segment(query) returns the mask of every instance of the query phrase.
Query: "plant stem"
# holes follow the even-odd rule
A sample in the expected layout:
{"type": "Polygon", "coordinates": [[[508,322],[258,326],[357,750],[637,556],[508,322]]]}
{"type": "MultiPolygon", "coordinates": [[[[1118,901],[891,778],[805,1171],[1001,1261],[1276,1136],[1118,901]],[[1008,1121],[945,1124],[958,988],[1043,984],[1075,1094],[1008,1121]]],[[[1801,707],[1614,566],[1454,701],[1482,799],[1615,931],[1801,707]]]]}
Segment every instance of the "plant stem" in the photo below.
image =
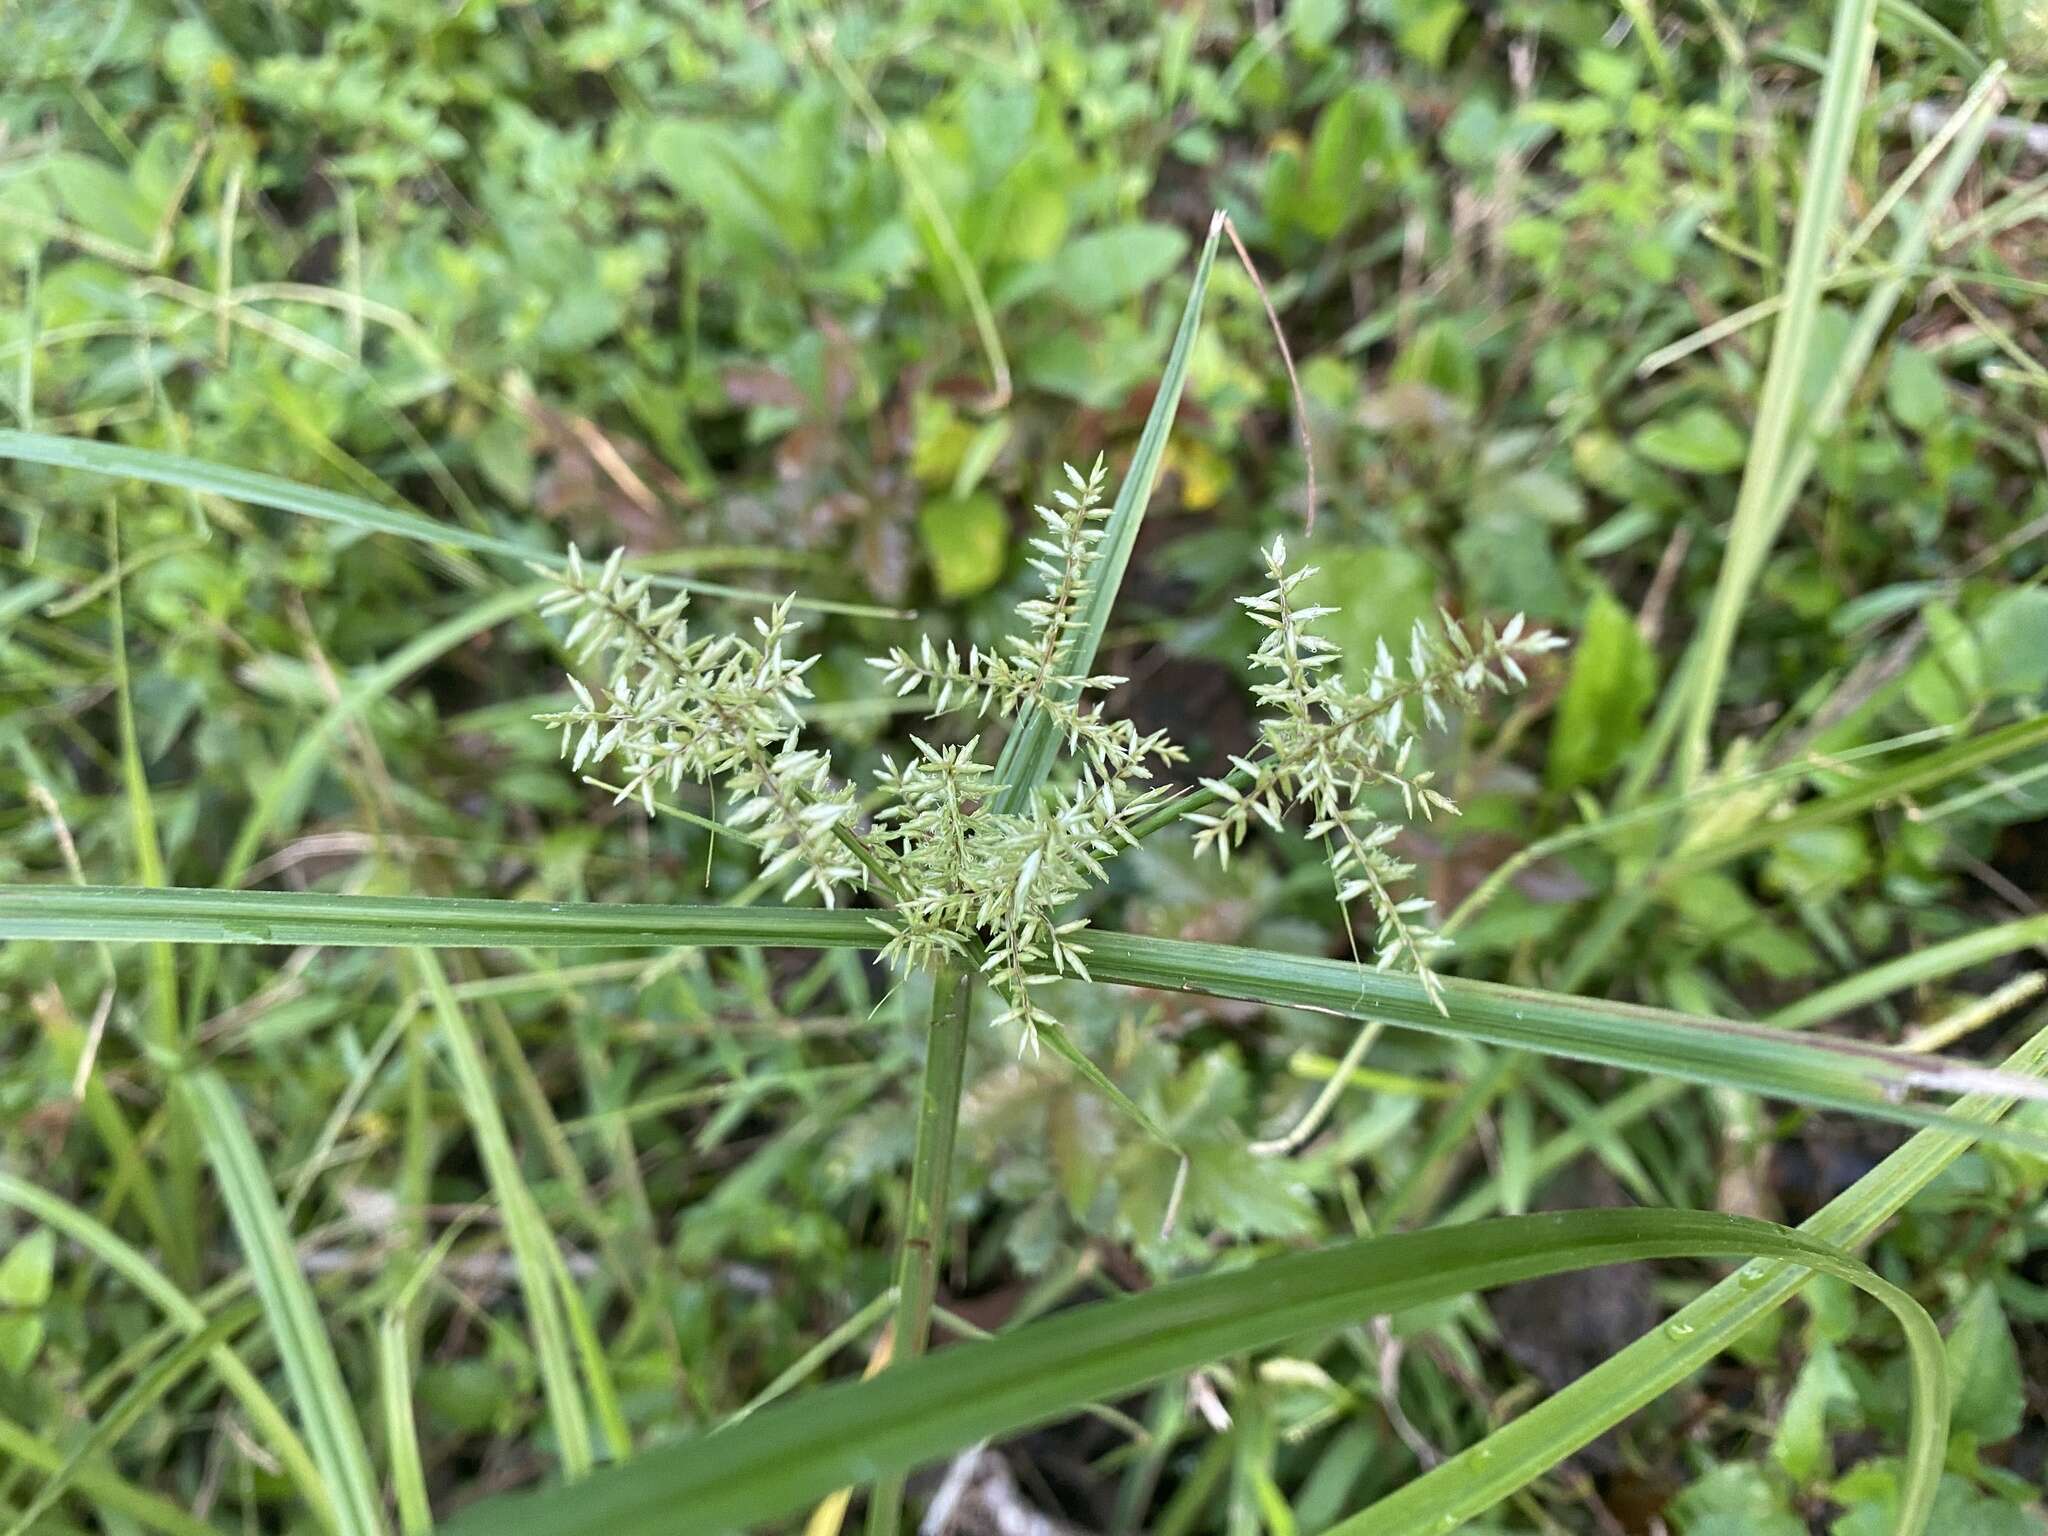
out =
{"type": "MultiPolygon", "coordinates": [[[[951,1167],[957,1131],[975,972],[963,963],[943,966],[935,977],[929,1042],[919,1097],[917,1133],[909,1197],[897,1256],[897,1299],[893,1327],[892,1364],[915,1358],[926,1350],[947,1212],[951,1167]]],[[[870,1495],[866,1525],[867,1536],[897,1536],[905,1480],[899,1475],[878,1482],[870,1495]]]]}

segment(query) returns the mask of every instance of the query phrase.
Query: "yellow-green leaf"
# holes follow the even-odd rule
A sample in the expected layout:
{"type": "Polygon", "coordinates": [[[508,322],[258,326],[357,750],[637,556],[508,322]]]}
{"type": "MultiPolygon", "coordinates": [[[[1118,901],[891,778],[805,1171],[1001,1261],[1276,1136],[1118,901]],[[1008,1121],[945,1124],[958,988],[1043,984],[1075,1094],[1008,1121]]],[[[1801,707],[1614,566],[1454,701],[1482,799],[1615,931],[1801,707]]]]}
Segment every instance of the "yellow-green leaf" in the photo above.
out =
{"type": "Polygon", "coordinates": [[[0,1308],[33,1309],[41,1307],[50,1296],[54,1259],[54,1238],[46,1228],[39,1228],[14,1244],[0,1264],[0,1308]]]}
{"type": "Polygon", "coordinates": [[[1597,780],[1615,767],[1641,732],[1644,713],[1656,690],[1655,658],[1628,611],[1603,588],[1589,601],[1570,672],[1560,703],[1551,742],[1547,778],[1552,788],[1567,789],[1597,780]]]}
{"type": "Polygon", "coordinates": [[[1748,450],[1748,437],[1725,414],[1709,406],[1695,406],[1677,415],[1648,425],[1635,435],[1634,447],[1652,461],[1687,472],[1704,474],[1729,473],[1743,466],[1748,450]]]}
{"type": "Polygon", "coordinates": [[[985,491],[967,495],[940,497],[925,502],[919,516],[920,537],[940,596],[949,600],[975,595],[991,587],[1001,576],[1006,558],[1009,534],[1008,518],[1000,504],[985,491]]]}

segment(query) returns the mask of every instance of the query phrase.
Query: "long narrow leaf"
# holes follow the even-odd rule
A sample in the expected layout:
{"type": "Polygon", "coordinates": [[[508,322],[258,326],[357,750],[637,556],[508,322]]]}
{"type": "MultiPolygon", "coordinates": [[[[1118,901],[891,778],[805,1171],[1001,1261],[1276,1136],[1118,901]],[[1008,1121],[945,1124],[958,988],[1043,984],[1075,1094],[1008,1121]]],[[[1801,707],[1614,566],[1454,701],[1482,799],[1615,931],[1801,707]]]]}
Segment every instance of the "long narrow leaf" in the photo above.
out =
{"type": "MultiPolygon", "coordinates": [[[[109,585],[112,670],[117,713],[121,775],[133,846],[135,878],[146,887],[162,887],[168,880],[147,772],[142,758],[127,661],[126,619],[122,583],[118,576],[109,585]]],[[[197,1283],[201,1221],[199,1202],[199,1158],[195,1133],[180,1105],[172,1103],[166,1137],[169,1240],[164,1254],[172,1273],[186,1284],[197,1283]]],[[[179,1014],[179,978],[170,948],[155,943],[148,952],[150,1034],[159,1051],[177,1052],[183,1040],[179,1014]]],[[[118,574],[122,569],[118,519],[108,517],[108,566],[118,574]]]]}
{"type": "MultiPolygon", "coordinates": [[[[162,1497],[142,1489],[101,1468],[87,1467],[77,1476],[78,1487],[102,1509],[169,1536],[221,1536],[220,1532],[162,1497]]],[[[65,1461],[65,1453],[12,1420],[0,1415],[0,1459],[47,1472],[55,1472],[65,1461]]]]}
{"type": "Polygon", "coordinates": [[[864,914],[842,910],[610,904],[542,904],[456,898],[352,897],[261,891],[167,890],[52,886],[0,886],[0,938],[362,947],[513,947],[526,944],[563,948],[716,945],[823,948],[878,946],[883,939],[864,914]]]}
{"type": "MultiPolygon", "coordinates": [[[[1495,1433],[1329,1531],[1325,1536],[1377,1536],[1392,1529],[1445,1529],[1481,1513],[1706,1364],[1772,1310],[1794,1297],[1813,1278],[1813,1271],[1793,1260],[1759,1260],[1682,1308],[1665,1327],[1635,1342],[1495,1433]]],[[[1801,1232],[1844,1249],[1861,1246],[1977,1139],[1970,1129],[1923,1130],[1805,1223],[1801,1232]]],[[[2048,1068],[2048,1031],[2041,1032],[2006,1061],[2007,1070],[2034,1075],[2048,1068]]],[[[1959,1117],[1987,1126],[2010,1108],[2011,1098],[1981,1094],[1956,1106],[1959,1117]]]]}
{"type": "MultiPolygon", "coordinates": [[[[1923,1125],[1941,1122],[1940,1111],[1907,1101],[1915,1090],[1962,1093],[1984,1089],[2042,1096],[2042,1086],[1965,1063],[1838,1039],[1797,1035],[1771,1026],[1704,1018],[1605,1000],[1444,977],[1441,1012],[1413,977],[1320,957],[1097,931],[1090,934],[1090,971],[1098,981],[1317,1010],[1420,1030],[1923,1125]]],[[[0,938],[395,947],[648,947],[698,945],[826,948],[873,947],[882,939],[868,913],[804,909],[525,903],[444,898],[371,898],[283,892],[143,891],[54,885],[0,888],[0,938]]],[[[1998,1139],[2039,1148],[2040,1136],[2001,1128],[1998,1139]]]]}
{"type": "MultiPolygon", "coordinates": [[[[550,588],[532,584],[493,595],[428,628],[385,659],[356,676],[310,728],[300,732],[288,757],[267,779],[244,818],[215,883],[223,887],[238,887],[255,861],[265,839],[283,815],[295,808],[320,770],[332,761],[332,744],[337,735],[406,678],[471,637],[522,612],[531,611],[550,588]]],[[[195,1025],[210,1001],[216,973],[216,958],[209,952],[194,966],[188,989],[189,1021],[195,1025]]]]}
{"type": "Polygon", "coordinates": [[[435,956],[423,948],[413,953],[438,1023],[460,1096],[514,1255],[549,1413],[565,1468],[572,1478],[587,1472],[592,1462],[588,1414],[571,1355],[570,1335],[554,1280],[559,1258],[553,1252],[553,1239],[519,1167],[480,1048],[435,956]]]}
{"type": "Polygon", "coordinates": [[[182,456],[80,438],[0,429],[0,458],[120,479],[137,480],[295,514],[360,530],[490,554],[523,562],[550,559],[548,553],[457,525],[438,523],[415,512],[384,506],[355,496],[307,486],[269,474],[182,456]]]}
{"type": "Polygon", "coordinates": [[[385,1446],[402,1536],[423,1536],[432,1526],[431,1510],[413,1410],[411,1357],[406,1315],[396,1306],[386,1311],[378,1329],[379,1395],[382,1406],[385,1446]]]}
{"type": "MultiPolygon", "coordinates": [[[[177,455],[66,436],[0,429],[0,458],[119,479],[138,480],[294,514],[359,530],[440,546],[460,548],[525,565],[565,566],[567,558],[551,548],[532,546],[342,493],[306,486],[273,475],[177,455]]],[[[706,595],[765,602],[781,601],[780,594],[662,575],[657,582],[706,595]]],[[[795,607],[869,618],[901,617],[897,610],[866,605],[795,599],[795,607]]]]}
{"type": "Polygon", "coordinates": [[[1840,213],[1867,74],[1875,44],[1875,0],[1843,0],[1836,7],[1831,46],[1805,164],[1801,199],[1787,262],[1784,307],[1775,327],[1755,424],[1720,575],[1704,625],[1700,659],[1689,680],[1691,691],[1679,752],[1680,786],[1690,786],[1705,766],[1709,730],[1737,625],[1772,535],[1772,509],[1798,413],[1798,390],[1807,370],[1823,288],[1826,249],[1840,213]]]}
{"type": "MultiPolygon", "coordinates": [[[[2048,914],[1983,929],[1889,961],[1831,985],[1771,1014],[1765,1022],[1778,1029],[1799,1030],[1842,1015],[1904,988],[1933,984],[1970,967],[2048,942],[2048,914]]],[[[1580,1153],[1690,1091],[1690,1084],[1670,1078],[1650,1078],[1607,1100],[1582,1122],[1547,1139],[1531,1157],[1531,1174],[1538,1186],[1569,1165],[1580,1153]]],[[[1495,1213],[1502,1193],[1499,1180],[1491,1177],[1461,1198],[1441,1219],[1454,1222],[1474,1219],[1495,1213]]],[[[1967,1109],[1977,1098],[1960,1102],[1943,1116],[1943,1125],[1950,1128],[1982,1118],[1967,1109]]]]}
{"type": "Polygon", "coordinates": [[[1660,869],[1659,878],[1674,878],[1772,847],[1794,835],[1851,818],[1881,805],[1901,802],[1926,788],[2048,744],[2048,714],[2016,721],[1950,745],[1901,766],[1872,774],[1839,792],[1809,800],[1784,817],[1755,824],[1716,841],[1682,851],[1660,869]]]}
{"type": "Polygon", "coordinates": [[[211,1070],[200,1070],[180,1080],[264,1310],[313,1457],[331,1496],[341,1536],[385,1536],[384,1515],[363,1435],[315,1299],[303,1273],[260,1156],[227,1085],[211,1070]]]}
{"type": "Polygon", "coordinates": [[[1918,1303],[1833,1247],[1767,1223],[1709,1213],[1605,1210],[1511,1218],[1369,1240],[1159,1287],[1143,1295],[1075,1309],[992,1340],[961,1345],[860,1382],[834,1386],[759,1413],[741,1427],[654,1450],[573,1487],[486,1503],[447,1527],[460,1536],[639,1536],[675,1530],[679,1514],[706,1536],[774,1518],[844,1486],[897,1472],[1228,1355],[1271,1347],[1311,1331],[1514,1281],[1634,1260],[1709,1256],[1783,1259],[1849,1280],[1888,1308],[1904,1330],[1913,1366],[1913,1417],[1901,1530],[1916,1531],[1934,1492],[1947,1425],[1947,1385],[1940,1336],[1918,1303]]]}
{"type": "MultiPolygon", "coordinates": [[[[1312,1009],[1347,1018],[1372,1019],[1429,1032],[1858,1112],[1911,1124],[1939,1123],[1940,1114],[1904,1102],[1914,1088],[1960,1093],[1994,1086],[2029,1096],[2043,1096],[2040,1085],[1938,1057],[1918,1056],[1849,1040],[1794,1035],[1771,1026],[1696,1017],[1659,1009],[1465,980],[1442,980],[1443,1012],[1413,977],[1323,958],[1111,933],[1090,933],[1089,968],[1097,980],[1312,1009]]],[[[2040,1139],[2013,1132],[2010,1139],[2035,1146],[2040,1139]]]]}
{"type": "MultiPolygon", "coordinates": [[[[209,1328],[207,1314],[141,1253],[105,1225],[70,1202],[13,1175],[0,1170],[0,1205],[13,1207],[62,1234],[134,1288],[188,1338],[209,1328]]],[[[246,1415],[259,1443],[265,1445],[278,1459],[324,1527],[335,1529],[334,1513],[321,1473],[282,1410],[231,1346],[220,1342],[209,1350],[209,1364],[246,1415]]]]}
{"type": "MultiPolygon", "coordinates": [[[[1225,215],[1219,212],[1213,217],[1155,399],[1113,506],[1082,603],[1075,634],[1060,662],[1065,675],[1078,678],[1091,670],[1158,475],[1183,389],[1225,215]]],[[[1015,722],[998,760],[996,777],[1004,787],[997,807],[1012,814],[1027,805],[1049,772],[1061,739],[1053,719],[1034,707],[1027,707],[1015,722]]]]}
{"type": "Polygon", "coordinates": [[[6,1528],[3,1536],[30,1536],[44,1515],[90,1472],[142,1416],[156,1406],[220,1344],[249,1322],[249,1309],[245,1308],[218,1317],[207,1329],[182,1341],[143,1372],[123,1396],[96,1417],[85,1435],[70,1448],[62,1464],[56,1468],[6,1528]]]}
{"type": "Polygon", "coordinates": [[[1880,806],[1900,802],[1935,785],[2048,744],[2048,716],[2034,716],[1972,736],[1898,766],[1859,777],[1844,788],[1814,797],[1785,816],[1756,821],[1708,842],[1683,848],[1657,866],[1649,878],[1619,887],[1609,894],[1595,918],[1586,924],[1558,970],[1559,984],[1574,991],[1596,974],[1636,920],[1655,900],[1658,883],[1763,851],[1803,832],[1847,820],[1880,806]]]}
{"type": "Polygon", "coordinates": [[[331,758],[335,736],[408,677],[472,637],[523,612],[530,612],[551,588],[536,584],[508,590],[479,601],[424,631],[389,656],[352,678],[329,709],[295,740],[290,756],[268,780],[240,829],[218,883],[228,887],[239,884],[282,810],[297,801],[314,772],[331,758]]]}

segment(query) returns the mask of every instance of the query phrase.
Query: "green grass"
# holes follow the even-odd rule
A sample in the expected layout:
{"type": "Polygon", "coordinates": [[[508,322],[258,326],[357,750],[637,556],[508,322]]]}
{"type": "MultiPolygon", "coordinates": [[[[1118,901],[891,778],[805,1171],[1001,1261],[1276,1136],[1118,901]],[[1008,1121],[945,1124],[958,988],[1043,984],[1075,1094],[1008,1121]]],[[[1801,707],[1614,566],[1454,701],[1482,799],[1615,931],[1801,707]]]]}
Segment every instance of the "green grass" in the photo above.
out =
{"type": "MultiPolygon", "coordinates": [[[[2048,94],[2014,12],[1848,0],[1778,9],[1287,5],[1268,26],[1220,8],[1020,6],[980,15],[620,4],[533,28],[508,12],[182,11],[144,0],[100,27],[55,10],[9,58],[0,271],[0,740],[0,1049],[0,1532],[722,1528],[902,1530],[946,1459],[995,1437],[1032,1502],[1087,1530],[1211,1536],[1600,1529],[1636,1467],[1666,1528],[2036,1528],[2044,1047],[1997,1040],[2037,986],[2048,613],[2041,591],[2039,180],[2012,141],[2048,94]],[[1218,795],[1185,787],[1085,900],[1091,980],[1048,987],[1044,1056],[1018,1056],[969,964],[883,971],[886,907],[775,906],[727,796],[680,788],[643,821],[558,766],[533,715],[563,708],[561,628],[536,614],[565,544],[622,545],[712,633],[794,586],[816,665],[804,732],[855,785],[909,738],[963,739],[879,699],[860,657],[916,638],[989,644],[1029,585],[1021,507],[1101,451],[1119,490],[1067,667],[1131,674],[1109,708],[1187,740],[1204,775],[1248,750],[1238,593],[1313,483],[1326,629],[1358,661],[1442,603],[1473,624],[1519,611],[1582,640],[1516,696],[1416,740],[1464,815],[1404,838],[1454,940],[1440,989],[1359,962],[1308,842],[1261,833],[1226,872],[1192,860],[1175,816],[1218,795]],[[1473,1291],[1572,1275],[1545,1339],[1473,1291]],[[1224,206],[1271,287],[1215,261],[1224,206]],[[1953,113],[1924,144],[1900,125],[1929,102],[1953,113]],[[1269,312],[1302,366],[1275,368],[1269,312]]],[[[1028,807],[1067,744],[1035,708],[1002,737],[993,810],[1028,807]]]]}

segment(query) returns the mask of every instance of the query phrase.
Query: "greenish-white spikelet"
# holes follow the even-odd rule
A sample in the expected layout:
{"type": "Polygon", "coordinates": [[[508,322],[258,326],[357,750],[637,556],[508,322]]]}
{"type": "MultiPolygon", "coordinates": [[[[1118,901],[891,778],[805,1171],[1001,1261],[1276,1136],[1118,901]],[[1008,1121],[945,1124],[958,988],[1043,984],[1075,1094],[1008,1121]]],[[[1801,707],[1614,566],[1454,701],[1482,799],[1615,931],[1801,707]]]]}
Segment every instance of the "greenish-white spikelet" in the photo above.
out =
{"type": "Polygon", "coordinates": [[[1053,1022],[1033,997],[1032,989],[1065,974],[1088,980],[1083,918],[1060,919],[1064,908],[1106,878],[1105,860],[1136,841],[1132,828],[1160,803],[1161,796],[1085,771],[1069,789],[1041,796],[1026,814],[991,816],[979,823],[994,855],[965,883],[974,927],[987,937],[982,968],[1006,1004],[996,1023],[1020,1025],[1022,1046],[1035,1046],[1037,1031],[1053,1022]]]}
{"type": "Polygon", "coordinates": [[[891,935],[882,952],[884,960],[927,966],[946,956],[967,958],[972,927],[962,893],[977,862],[984,857],[976,812],[994,788],[992,767],[973,758],[980,739],[938,749],[913,736],[917,758],[900,768],[886,756],[875,782],[888,800],[874,815],[878,844],[890,855],[903,890],[893,923],[877,923],[891,935]]]}
{"type": "Polygon", "coordinates": [[[972,745],[947,755],[918,742],[921,761],[898,771],[891,763],[885,784],[899,808],[880,814],[911,879],[888,950],[892,958],[925,959],[964,948],[961,934],[978,936],[983,969],[1005,1004],[998,1025],[1016,1023],[1027,1046],[1049,1021],[1031,991],[1059,974],[1086,975],[1083,919],[1059,920],[1060,911],[1104,877],[1102,860],[1130,839],[1130,828],[1159,801],[1142,787],[1158,764],[1184,760],[1185,753],[1162,731],[1142,735],[1130,721],[1105,717],[1100,697],[1126,680],[1115,675],[1072,675],[1064,667],[1079,609],[1089,590],[1103,534],[1106,467],[1100,458],[1086,477],[1067,465],[1068,486],[1035,511],[1043,530],[1030,540],[1029,565],[1041,577],[1043,592],[1017,606],[1025,627],[996,648],[940,646],[927,637],[916,650],[899,647],[872,661],[901,697],[921,690],[932,694],[934,715],[956,712],[1010,719],[1032,705],[1051,718],[1083,773],[1071,790],[1042,794],[1027,813],[997,815],[980,801],[994,789],[983,766],[968,773],[972,745]],[[957,811],[972,798],[972,815],[957,811]]]}
{"type": "Polygon", "coordinates": [[[595,689],[572,677],[575,707],[539,718],[562,728],[564,752],[577,770],[611,761],[620,771],[619,799],[636,799],[652,814],[657,792],[673,792],[686,778],[703,784],[722,779],[736,802],[728,820],[763,848],[763,872],[775,880],[788,876],[787,897],[816,888],[829,906],[842,887],[863,885],[867,872],[841,842],[838,829],[854,822],[852,790],[834,784],[825,754],[799,745],[800,703],[811,696],[803,677],[816,659],[793,657],[789,644],[800,629],[786,601],[755,622],[753,639],[724,634],[694,641],[688,637],[685,595],[657,605],[646,578],[628,578],[616,553],[593,580],[573,549],[567,571],[541,611],[571,620],[566,646],[581,666],[609,665],[605,681],[595,689]]]}
{"type": "Polygon", "coordinates": [[[1284,542],[1277,539],[1265,554],[1270,590],[1239,601],[1263,634],[1249,661],[1263,677],[1252,690],[1262,709],[1260,755],[1231,759],[1241,781],[1205,780],[1221,809],[1188,818],[1197,824],[1196,847],[1226,860],[1256,819],[1277,828],[1291,809],[1307,813],[1310,835],[1325,844],[1340,903],[1363,901],[1374,913],[1376,964],[1411,966],[1438,1007],[1443,1003],[1428,958],[1443,944],[1424,924],[1430,902],[1399,892],[1414,871],[1390,850],[1399,824],[1381,818],[1364,800],[1372,789],[1396,791],[1408,818],[1456,812],[1456,806],[1432,785],[1430,772],[1409,767],[1416,737],[1408,728],[1407,707],[1412,702],[1428,725],[1443,727],[1448,706],[1471,709],[1483,694],[1527,682],[1519,660],[1553,649],[1563,642],[1544,631],[1527,629],[1520,615],[1499,631],[1483,624],[1476,639],[1444,614],[1440,629],[1416,623],[1408,639],[1405,674],[1383,640],[1362,688],[1354,690],[1343,681],[1340,649],[1310,627],[1334,609],[1301,604],[1297,591],[1316,569],[1287,570],[1284,542]]]}
{"type": "Polygon", "coordinates": [[[1127,680],[1115,675],[1070,676],[1063,667],[1078,609],[1088,592],[1103,533],[1105,466],[1099,457],[1089,476],[1065,466],[1072,489],[1054,492],[1055,506],[1034,509],[1046,531],[1030,540],[1030,566],[1042,577],[1044,593],[1018,604],[1026,628],[1000,648],[970,647],[964,656],[952,641],[940,647],[927,636],[916,650],[898,647],[870,660],[900,697],[924,690],[933,696],[932,713],[965,712],[1009,718],[1033,704],[1053,720],[1070,751],[1104,776],[1150,777],[1152,761],[1173,762],[1185,757],[1164,732],[1141,735],[1129,721],[1104,718],[1101,702],[1083,703],[1084,695],[1107,693],[1127,680]]]}
{"type": "MultiPolygon", "coordinates": [[[[800,703],[810,696],[787,600],[753,623],[753,635],[691,639],[682,595],[657,602],[648,579],[627,575],[617,554],[593,577],[575,551],[542,611],[569,621],[567,644],[576,665],[602,671],[600,684],[571,678],[575,707],[541,718],[562,728],[564,752],[577,769],[608,761],[620,770],[619,795],[647,805],[686,779],[726,785],[729,823],[761,846],[764,870],[793,896],[815,888],[827,903],[877,870],[895,908],[876,920],[886,961],[925,968],[946,960],[978,964],[1002,1002],[998,1025],[1017,1024],[1024,1048],[1055,1023],[1035,994],[1060,976],[1087,978],[1086,919],[1069,912],[1169,795],[1150,784],[1155,765],[1186,757],[1164,732],[1141,734],[1130,721],[1105,718],[1102,697],[1125,680],[1066,671],[1074,630],[1100,555],[1106,474],[1100,459],[1085,478],[1070,466],[1029,547],[1043,592],[1018,606],[1022,629],[994,648],[923,642],[871,660],[900,695],[929,690],[934,712],[1012,719],[1031,706],[1054,721],[1078,770],[1013,812],[998,812],[994,768],[976,758],[981,739],[941,746],[913,736],[914,757],[877,771],[878,808],[864,834],[850,788],[835,783],[825,754],[800,744],[800,703]]],[[[1288,572],[1280,541],[1265,554],[1271,590],[1239,601],[1264,633],[1251,659],[1262,716],[1258,750],[1233,760],[1233,780],[1205,780],[1220,809],[1197,816],[1197,846],[1226,858],[1256,820],[1277,828],[1297,809],[1326,848],[1340,903],[1372,909],[1378,964],[1410,964],[1437,997],[1427,958],[1440,943],[1422,922],[1429,902],[1400,890],[1413,871],[1390,850],[1399,827],[1364,803],[1369,790],[1397,791],[1407,817],[1456,809],[1411,762],[1410,703],[1427,725],[1525,679],[1518,661],[1560,643],[1516,619],[1502,630],[1414,627],[1404,670],[1384,643],[1358,690],[1344,683],[1339,649],[1311,627],[1332,610],[1302,603],[1298,591],[1313,569],[1288,572]]]]}

